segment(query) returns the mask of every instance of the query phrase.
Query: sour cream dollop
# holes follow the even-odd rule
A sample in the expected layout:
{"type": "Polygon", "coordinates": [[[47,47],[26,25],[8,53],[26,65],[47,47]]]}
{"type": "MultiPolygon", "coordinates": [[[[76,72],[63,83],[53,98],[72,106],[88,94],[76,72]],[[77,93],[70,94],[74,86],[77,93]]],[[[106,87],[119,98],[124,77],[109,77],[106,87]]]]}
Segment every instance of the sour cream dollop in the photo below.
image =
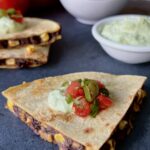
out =
{"type": "Polygon", "coordinates": [[[50,92],[48,96],[48,103],[49,107],[53,110],[58,111],[65,113],[73,112],[72,111],[72,104],[73,103],[69,104],[66,102],[66,98],[63,94],[61,90],[54,90],[50,92]]]}
{"type": "Polygon", "coordinates": [[[0,19],[0,34],[6,34],[13,33],[21,31],[25,29],[26,25],[25,23],[19,23],[6,16],[2,17],[0,19]]]}

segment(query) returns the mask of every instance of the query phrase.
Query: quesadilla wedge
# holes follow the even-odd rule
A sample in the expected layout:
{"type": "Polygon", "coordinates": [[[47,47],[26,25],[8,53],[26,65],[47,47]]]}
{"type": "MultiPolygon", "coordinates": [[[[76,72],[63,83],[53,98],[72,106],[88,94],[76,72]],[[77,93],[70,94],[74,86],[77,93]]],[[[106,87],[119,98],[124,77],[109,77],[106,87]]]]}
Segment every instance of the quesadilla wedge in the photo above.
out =
{"type": "MultiPolygon", "coordinates": [[[[105,73],[91,72],[83,72],[79,73],[76,73],[65,75],[40,79],[32,82],[22,84],[17,86],[11,87],[1,93],[7,98],[7,108],[12,112],[31,128],[33,131],[43,139],[49,142],[53,142],[58,144],[61,150],[115,150],[115,146],[117,141],[121,138],[130,133],[132,129],[132,122],[135,114],[140,110],[140,106],[144,97],[145,97],[145,93],[142,89],[144,83],[147,78],[143,76],[121,75],[113,75],[105,73]],[[59,113],[52,109],[49,99],[50,94],[55,90],[60,88],[62,84],[67,81],[72,82],[78,80],[80,81],[85,79],[97,81],[101,81],[105,86],[110,93],[110,97],[113,101],[112,105],[108,108],[101,111],[94,117],[89,116],[83,117],[78,116],[74,113],[59,113]]],[[[71,90],[67,88],[67,91],[73,91],[71,90]]],[[[86,96],[90,97],[86,92],[86,96]]]]}
{"type": "Polygon", "coordinates": [[[30,46],[26,46],[19,49],[15,49],[11,50],[9,49],[5,50],[1,50],[0,53],[0,68],[13,68],[11,69],[26,67],[35,67],[40,66],[47,63],[50,49],[50,47],[49,45],[45,46],[40,46],[28,45],[30,46]]]}
{"type": "Polygon", "coordinates": [[[61,29],[61,28],[59,24],[58,23],[51,20],[35,18],[29,18],[25,17],[24,20],[24,24],[26,24],[26,26],[23,31],[18,32],[5,34],[0,36],[0,50],[3,49],[8,49],[12,50],[12,48],[18,48],[23,46],[32,44],[37,45],[45,45],[53,43],[57,40],[61,39],[61,33],[60,35],[61,29]]]}
{"type": "Polygon", "coordinates": [[[0,9],[0,68],[13,68],[32,67],[36,67],[46,63],[48,60],[48,54],[49,52],[48,48],[49,48],[51,44],[60,39],[61,39],[61,33],[60,35],[61,29],[60,24],[56,22],[51,20],[35,18],[30,18],[26,17],[24,18],[20,11],[13,9],[3,10],[5,9],[0,9]],[[27,49],[28,53],[25,53],[25,49],[27,49]]]}

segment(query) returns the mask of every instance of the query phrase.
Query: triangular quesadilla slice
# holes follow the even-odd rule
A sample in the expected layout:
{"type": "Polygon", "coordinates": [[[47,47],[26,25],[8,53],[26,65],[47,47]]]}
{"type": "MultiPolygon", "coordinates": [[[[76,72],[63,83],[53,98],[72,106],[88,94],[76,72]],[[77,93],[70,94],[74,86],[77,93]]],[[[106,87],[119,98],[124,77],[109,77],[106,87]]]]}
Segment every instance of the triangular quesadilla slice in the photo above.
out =
{"type": "Polygon", "coordinates": [[[29,18],[25,17],[24,19],[24,23],[26,26],[24,30],[19,32],[6,34],[2,35],[0,35],[0,50],[3,49],[18,48],[23,46],[32,44],[37,45],[45,45],[53,43],[57,40],[61,39],[61,33],[60,35],[61,29],[60,25],[56,22],[51,20],[45,19],[33,18],[29,18]]]}
{"type": "Polygon", "coordinates": [[[49,45],[45,46],[41,46],[27,45],[29,46],[25,46],[19,49],[15,49],[11,50],[12,49],[6,49],[0,50],[0,68],[7,68],[11,69],[27,67],[35,67],[43,65],[47,63],[50,49],[50,47],[49,45]]]}
{"type": "MultiPolygon", "coordinates": [[[[65,75],[40,79],[35,81],[8,88],[7,90],[1,93],[7,98],[7,108],[11,111],[32,129],[36,134],[40,136],[47,141],[57,143],[61,150],[115,150],[115,146],[117,141],[121,137],[130,133],[132,129],[132,122],[134,115],[140,110],[140,106],[144,97],[145,97],[145,93],[142,89],[144,83],[147,78],[143,76],[121,75],[113,75],[105,73],[91,72],[83,72],[79,73],[76,73],[65,75]],[[73,113],[55,113],[50,106],[49,101],[49,97],[50,93],[59,88],[64,82],[69,81],[82,80],[85,79],[100,81],[106,86],[110,94],[113,104],[108,108],[99,112],[94,118],[90,116],[84,117],[80,117],[73,113]]],[[[86,96],[90,96],[86,92],[86,96]]]]}

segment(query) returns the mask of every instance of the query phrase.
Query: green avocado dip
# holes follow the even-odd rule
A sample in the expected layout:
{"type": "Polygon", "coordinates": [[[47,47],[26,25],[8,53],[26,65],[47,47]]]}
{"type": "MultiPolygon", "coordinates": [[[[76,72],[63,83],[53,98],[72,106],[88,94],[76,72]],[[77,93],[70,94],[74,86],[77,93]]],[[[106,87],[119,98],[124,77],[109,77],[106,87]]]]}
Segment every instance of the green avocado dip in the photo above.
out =
{"type": "Polygon", "coordinates": [[[25,24],[23,23],[19,23],[13,20],[8,17],[4,17],[0,18],[0,34],[7,34],[12,33],[19,32],[23,30],[24,30],[25,26],[25,24]]]}
{"type": "Polygon", "coordinates": [[[25,29],[26,25],[26,23],[24,21],[23,14],[22,16],[21,12],[12,8],[11,8],[7,10],[1,9],[0,10],[0,35],[9,34],[22,31],[25,29]]]}
{"type": "Polygon", "coordinates": [[[118,43],[127,45],[140,46],[149,46],[150,44],[150,18],[148,17],[140,17],[136,19],[133,19],[127,18],[123,20],[115,21],[111,23],[104,25],[103,29],[101,29],[101,35],[105,38],[118,43]]]}

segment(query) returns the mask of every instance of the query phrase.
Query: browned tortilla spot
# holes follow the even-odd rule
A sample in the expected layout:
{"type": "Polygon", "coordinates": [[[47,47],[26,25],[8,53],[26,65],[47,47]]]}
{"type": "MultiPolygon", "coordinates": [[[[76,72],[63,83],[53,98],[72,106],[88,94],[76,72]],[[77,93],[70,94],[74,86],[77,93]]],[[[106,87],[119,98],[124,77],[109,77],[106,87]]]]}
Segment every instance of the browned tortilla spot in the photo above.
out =
{"type": "Polygon", "coordinates": [[[113,131],[115,127],[114,126],[114,125],[111,125],[110,127],[113,131]]]}
{"type": "Polygon", "coordinates": [[[130,94],[128,98],[131,99],[134,97],[131,95],[130,94]]]}
{"type": "Polygon", "coordinates": [[[122,114],[118,112],[116,113],[118,116],[122,116],[122,114]]]}
{"type": "Polygon", "coordinates": [[[88,134],[94,131],[94,129],[92,128],[85,128],[84,133],[88,134]]]}
{"type": "Polygon", "coordinates": [[[106,123],[106,127],[107,127],[111,124],[108,123],[106,123]]]}
{"type": "Polygon", "coordinates": [[[92,144],[91,143],[87,143],[85,144],[87,148],[85,148],[89,150],[92,149],[92,144]]]}

